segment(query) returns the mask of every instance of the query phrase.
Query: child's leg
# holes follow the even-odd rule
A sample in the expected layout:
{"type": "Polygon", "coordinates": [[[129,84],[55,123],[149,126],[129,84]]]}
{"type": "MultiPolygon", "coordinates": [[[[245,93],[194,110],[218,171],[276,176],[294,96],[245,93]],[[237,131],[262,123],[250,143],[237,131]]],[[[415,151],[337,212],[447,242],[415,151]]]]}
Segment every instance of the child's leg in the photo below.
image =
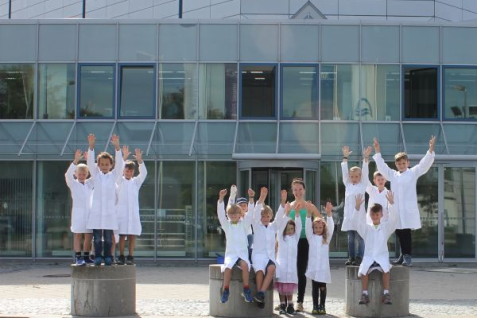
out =
{"type": "Polygon", "coordinates": [[[322,307],[324,306],[326,301],[327,291],[326,283],[320,283],[320,304],[322,307]]]}
{"type": "Polygon", "coordinates": [[[384,290],[385,290],[389,291],[390,287],[390,272],[386,273],[383,273],[383,286],[384,290]]]}
{"type": "Polygon", "coordinates": [[[83,235],[80,233],[74,233],[74,249],[75,253],[81,253],[81,242],[83,235]]]}
{"type": "Polygon", "coordinates": [[[249,268],[247,262],[242,260],[240,263],[240,266],[242,270],[242,277],[244,288],[248,288],[249,286],[249,268]]]}
{"type": "Polygon", "coordinates": [[[104,230],[104,251],[105,257],[110,257],[112,256],[113,248],[113,239],[114,233],[113,235],[113,230],[104,230]]]}
{"type": "Polygon", "coordinates": [[[257,289],[260,291],[265,292],[268,288],[273,279],[275,271],[275,267],[276,268],[274,264],[269,264],[267,267],[266,274],[260,289],[258,289],[258,285],[257,284],[257,289]]]}
{"type": "Polygon", "coordinates": [[[133,256],[135,246],[135,242],[136,236],[134,235],[130,235],[128,236],[129,242],[129,255],[132,256],[133,256]]]}
{"type": "Polygon", "coordinates": [[[256,272],[256,285],[257,291],[260,291],[264,280],[264,272],[260,270],[261,271],[256,272]]]}
{"type": "Polygon", "coordinates": [[[283,295],[279,293],[279,296],[280,304],[285,304],[286,302],[286,297],[288,296],[284,295],[283,295]]]}
{"type": "Polygon", "coordinates": [[[85,233],[84,235],[83,250],[84,252],[88,252],[89,253],[91,249],[92,238],[92,234],[90,233],[85,233]]]}
{"type": "Polygon", "coordinates": [[[103,231],[101,230],[95,229],[97,230],[93,230],[94,242],[95,253],[96,257],[102,257],[103,247],[102,241],[103,231]]]}
{"type": "Polygon", "coordinates": [[[226,268],[224,272],[224,282],[223,289],[228,289],[230,284],[232,274],[232,270],[228,268],[226,268]]]}
{"type": "MultiPolygon", "coordinates": [[[[308,242],[306,238],[300,238],[298,245],[297,265],[298,283],[297,303],[304,303],[304,296],[306,288],[307,279],[305,275],[308,263],[309,247],[308,242]]],[[[298,307],[299,311],[301,309],[298,307]]]]}
{"type": "Polygon", "coordinates": [[[355,236],[356,232],[354,231],[347,231],[348,237],[348,248],[349,258],[354,259],[355,257],[355,236]]]}
{"type": "Polygon", "coordinates": [[[365,245],[365,243],[363,239],[359,234],[360,233],[355,232],[355,236],[358,242],[358,250],[357,257],[360,257],[362,259],[364,255],[365,245]]]}
{"type": "Polygon", "coordinates": [[[312,294],[313,308],[317,307],[318,305],[318,283],[312,280],[312,294]]]}
{"type": "Polygon", "coordinates": [[[119,246],[120,254],[121,255],[119,256],[124,255],[125,247],[126,235],[120,235],[119,246]]]}
{"type": "Polygon", "coordinates": [[[362,275],[361,278],[362,285],[362,289],[363,291],[367,291],[368,289],[369,276],[367,275],[362,275]]]}

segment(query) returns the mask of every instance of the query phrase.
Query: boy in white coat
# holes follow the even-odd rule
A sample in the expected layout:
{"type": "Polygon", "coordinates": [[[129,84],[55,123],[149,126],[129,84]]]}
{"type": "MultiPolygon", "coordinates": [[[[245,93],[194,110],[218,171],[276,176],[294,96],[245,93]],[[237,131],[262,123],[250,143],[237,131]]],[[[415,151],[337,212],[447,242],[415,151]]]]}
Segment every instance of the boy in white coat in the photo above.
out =
{"type": "MultiPolygon", "coordinates": [[[[363,240],[357,232],[353,225],[350,223],[349,218],[354,211],[354,199],[357,194],[365,195],[366,188],[369,181],[368,163],[367,160],[363,160],[362,170],[356,166],[350,168],[348,173],[348,160],[349,156],[352,152],[347,145],[342,148],[343,154],[343,160],[341,164],[343,181],[345,188],[345,196],[344,215],[341,230],[347,232],[348,238],[348,247],[349,257],[345,264],[346,265],[359,265],[362,259],[364,253],[365,245],[363,240]],[[355,246],[355,238],[358,242],[358,252],[356,255],[355,246]]],[[[369,147],[365,150],[364,157],[367,158],[371,152],[371,147],[369,147]]],[[[364,211],[364,205],[363,207],[363,213],[364,211]]]]}
{"type": "MultiPolygon", "coordinates": [[[[227,207],[233,204],[237,204],[241,209],[242,213],[242,218],[247,213],[251,210],[253,214],[254,204],[254,200],[255,192],[251,189],[248,190],[249,200],[243,197],[236,198],[237,192],[237,187],[233,184],[230,189],[230,193],[228,202],[227,207]]],[[[251,261],[252,248],[253,242],[253,231],[251,226],[248,231],[247,240],[248,238],[248,247],[249,261],[251,261]]]]}
{"type": "Polygon", "coordinates": [[[369,180],[366,188],[366,192],[369,196],[366,218],[368,224],[373,224],[370,214],[370,208],[376,203],[380,204],[383,209],[383,216],[382,221],[387,221],[388,217],[388,202],[386,197],[389,190],[385,186],[386,180],[379,171],[374,171],[373,178],[374,186],[369,180]]]}
{"type": "MultiPolygon", "coordinates": [[[[118,222],[119,232],[120,238],[119,243],[120,255],[118,261],[118,265],[134,265],[134,251],[136,236],[140,236],[142,231],[139,209],[139,191],[147,175],[147,170],[142,157],[141,149],[135,149],[134,157],[137,161],[139,168],[139,173],[136,178],[134,175],[136,164],[132,161],[126,161],[123,173],[123,177],[119,179],[116,185],[118,222]],[[126,238],[128,236],[129,248],[129,254],[126,260],[124,254],[126,238]]],[[[126,160],[129,153],[128,147],[126,147],[127,151],[124,155],[126,160]]]]}
{"type": "Polygon", "coordinates": [[[383,209],[381,205],[377,203],[370,207],[372,225],[362,221],[364,220],[358,215],[362,213],[361,208],[364,203],[364,196],[359,195],[356,197],[355,212],[351,219],[357,228],[360,235],[364,238],[366,245],[364,257],[362,262],[359,268],[358,275],[361,279],[362,283],[362,295],[359,304],[368,304],[370,300],[368,290],[369,273],[375,270],[379,270],[383,272],[383,290],[382,302],[389,305],[392,304],[389,291],[390,285],[390,272],[391,266],[389,262],[389,255],[387,243],[389,237],[396,229],[398,219],[392,207],[394,200],[393,192],[389,191],[386,197],[389,202],[388,208],[389,213],[389,217],[387,221],[383,221],[383,209]]]}
{"type": "Polygon", "coordinates": [[[74,234],[74,245],[76,261],[76,265],[80,266],[93,263],[89,255],[92,239],[92,230],[88,229],[86,224],[90,208],[90,202],[93,188],[91,179],[87,179],[89,173],[88,168],[85,164],[79,164],[79,160],[82,158],[82,154],[80,150],[76,150],[73,163],[72,162],[65,174],[66,184],[70,188],[72,199],[71,226],[71,230],[74,234]],[[81,241],[84,234],[83,249],[83,256],[81,256],[81,241]]]}
{"type": "Polygon", "coordinates": [[[96,139],[94,135],[90,134],[88,138],[89,147],[87,159],[87,164],[90,172],[94,190],[91,202],[91,208],[87,224],[87,228],[93,230],[95,253],[96,257],[94,263],[97,266],[101,265],[103,258],[103,243],[102,239],[104,238],[104,264],[108,266],[112,265],[112,241],[113,231],[118,229],[116,208],[115,204],[116,198],[116,183],[122,175],[123,166],[124,164],[119,142],[119,136],[113,134],[111,141],[115,148],[116,154],[116,164],[111,156],[108,152],[103,152],[98,155],[97,162],[95,166],[95,155],[94,148],[96,139]]]}
{"type": "Polygon", "coordinates": [[[222,303],[228,302],[229,292],[229,288],[232,272],[232,268],[236,265],[240,267],[242,271],[242,277],[244,288],[242,295],[247,303],[253,301],[249,285],[249,277],[250,263],[248,258],[247,237],[248,230],[252,221],[252,213],[248,213],[242,218],[241,210],[239,206],[234,204],[227,207],[227,217],[224,207],[223,199],[227,193],[226,188],[219,191],[219,199],[217,205],[217,213],[220,224],[226,235],[226,248],[224,262],[222,266],[222,271],[224,274],[224,282],[221,300],[222,303]]]}
{"type": "Polygon", "coordinates": [[[424,174],[429,170],[433,163],[435,155],[434,150],[435,136],[431,136],[429,143],[429,150],[417,165],[409,169],[410,163],[406,153],[402,152],[395,155],[395,163],[397,171],[390,168],[384,161],[381,155],[379,142],[374,138],[375,155],[373,157],[379,171],[385,178],[391,182],[391,190],[393,191],[395,199],[395,210],[398,215],[398,224],[396,234],[399,240],[401,248],[401,254],[398,260],[392,264],[401,264],[404,266],[412,266],[411,250],[412,242],[411,230],[420,229],[421,227],[420,215],[418,207],[416,186],[418,178],[424,174]]]}

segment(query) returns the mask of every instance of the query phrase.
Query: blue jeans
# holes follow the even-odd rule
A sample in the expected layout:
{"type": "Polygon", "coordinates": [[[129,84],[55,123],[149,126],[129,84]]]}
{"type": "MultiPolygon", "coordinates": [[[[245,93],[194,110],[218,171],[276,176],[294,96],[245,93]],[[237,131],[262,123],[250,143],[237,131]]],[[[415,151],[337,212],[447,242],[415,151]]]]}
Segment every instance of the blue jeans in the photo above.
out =
{"type": "Polygon", "coordinates": [[[364,254],[365,245],[364,242],[363,238],[356,232],[358,231],[347,231],[348,237],[348,246],[349,258],[355,259],[355,256],[362,258],[364,254]],[[358,251],[357,256],[355,253],[355,238],[358,242],[358,251]]]}
{"type": "Polygon", "coordinates": [[[101,256],[102,256],[103,250],[103,240],[102,240],[104,237],[104,257],[111,257],[111,250],[112,244],[113,230],[106,230],[94,229],[93,232],[94,241],[95,253],[96,257],[101,256]]]}

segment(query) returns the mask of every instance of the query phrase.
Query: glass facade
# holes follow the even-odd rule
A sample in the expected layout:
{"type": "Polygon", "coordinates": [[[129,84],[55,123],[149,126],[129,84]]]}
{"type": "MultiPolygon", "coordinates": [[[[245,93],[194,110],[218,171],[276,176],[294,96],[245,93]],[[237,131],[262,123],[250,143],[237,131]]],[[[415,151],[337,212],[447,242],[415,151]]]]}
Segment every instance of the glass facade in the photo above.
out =
{"type": "MultiPolygon", "coordinates": [[[[148,22],[144,24],[97,22],[93,24],[70,20],[60,24],[10,25],[0,36],[14,42],[10,33],[25,36],[32,51],[15,55],[15,46],[0,48],[0,164],[4,172],[0,179],[2,197],[0,208],[0,257],[70,258],[72,239],[70,224],[71,199],[64,180],[64,173],[76,149],[86,150],[88,133],[96,134],[98,151],[113,151],[109,141],[112,134],[118,134],[123,144],[142,149],[149,174],[139,193],[143,234],[137,241],[137,258],[160,259],[192,259],[213,258],[224,251],[224,235],[215,216],[218,190],[237,184],[241,192],[267,184],[271,188],[269,203],[276,206],[280,189],[289,189],[290,177],[305,177],[308,198],[320,206],[330,198],[336,206],[333,216],[337,227],[331,246],[332,257],[346,257],[347,234],[341,231],[344,188],[341,178],[342,145],[348,145],[353,151],[349,162],[359,164],[363,148],[371,144],[374,137],[379,139],[385,160],[392,166],[395,152],[407,151],[413,165],[425,154],[431,134],[437,136],[435,165],[418,181],[418,198],[423,229],[413,232],[415,256],[434,259],[455,258],[475,259],[477,136],[477,63],[471,55],[444,46],[460,34],[475,36],[476,27],[454,28],[412,25],[344,25],[321,23],[267,23],[197,22],[185,24],[148,22]],[[54,45],[57,38],[72,44],[60,53],[54,45]],[[216,46],[219,39],[226,47],[216,46]]],[[[389,244],[391,256],[398,249],[393,236],[389,244]]],[[[376,170],[371,163],[370,176],[376,170]]]]}

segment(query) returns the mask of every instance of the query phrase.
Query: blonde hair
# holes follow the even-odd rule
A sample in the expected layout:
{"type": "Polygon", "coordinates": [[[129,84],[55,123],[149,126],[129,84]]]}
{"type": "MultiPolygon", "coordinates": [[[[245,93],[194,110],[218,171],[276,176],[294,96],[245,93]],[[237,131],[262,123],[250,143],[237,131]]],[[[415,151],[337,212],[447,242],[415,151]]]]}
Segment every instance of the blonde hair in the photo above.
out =
{"type": "Polygon", "coordinates": [[[242,214],[242,211],[239,205],[235,204],[234,204],[227,206],[227,215],[242,214]]]}
{"type": "Polygon", "coordinates": [[[314,232],[313,225],[316,223],[322,223],[323,225],[322,239],[323,244],[328,244],[327,240],[328,230],[327,223],[323,220],[325,219],[321,218],[315,217],[312,223],[312,229],[314,232]]]}
{"type": "Polygon", "coordinates": [[[262,216],[266,213],[270,215],[273,219],[274,214],[273,211],[269,205],[264,205],[261,210],[261,214],[262,216]]]}
{"type": "Polygon", "coordinates": [[[350,172],[357,172],[361,173],[361,168],[357,166],[354,166],[350,168],[350,172]]]}
{"type": "Polygon", "coordinates": [[[89,170],[87,165],[81,163],[76,166],[75,172],[84,172],[89,173],[89,170]]]}
{"type": "Polygon", "coordinates": [[[400,160],[403,159],[408,160],[408,157],[406,152],[400,152],[398,153],[394,156],[395,162],[400,160]]]}

